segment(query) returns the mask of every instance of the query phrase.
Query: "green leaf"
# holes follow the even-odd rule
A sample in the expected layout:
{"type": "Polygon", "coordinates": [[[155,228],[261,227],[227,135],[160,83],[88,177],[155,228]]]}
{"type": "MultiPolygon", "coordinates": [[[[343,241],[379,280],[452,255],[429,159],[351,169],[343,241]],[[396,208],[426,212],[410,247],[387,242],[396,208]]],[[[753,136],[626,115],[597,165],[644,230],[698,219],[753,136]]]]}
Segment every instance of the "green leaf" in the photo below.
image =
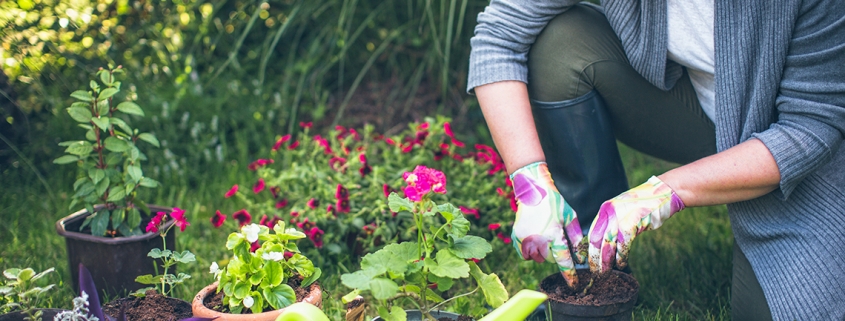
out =
{"type": "Polygon", "coordinates": [[[450,249],[457,257],[465,259],[475,258],[476,259],[482,259],[489,253],[492,251],[492,246],[484,239],[480,237],[468,235],[460,237],[450,234],[453,241],[453,243],[450,249]]]}
{"type": "Polygon", "coordinates": [[[312,274],[308,277],[303,279],[301,283],[302,288],[303,287],[307,287],[311,285],[313,283],[321,276],[322,272],[320,268],[319,267],[315,267],[312,274]]]}
{"type": "Polygon", "coordinates": [[[87,102],[93,101],[93,97],[90,92],[82,90],[78,90],[73,92],[70,96],[79,100],[87,102]]]}
{"type": "Polygon", "coordinates": [[[180,253],[176,251],[173,255],[174,260],[180,263],[185,263],[185,264],[193,262],[197,261],[196,260],[196,256],[192,253],[191,252],[186,250],[180,253]]]}
{"type": "Polygon", "coordinates": [[[17,279],[22,282],[24,282],[28,281],[35,275],[35,271],[31,268],[26,268],[21,270],[20,270],[18,274],[17,275],[17,279]]]}
{"type": "Polygon", "coordinates": [[[119,208],[114,210],[111,212],[111,221],[113,229],[118,229],[123,222],[125,217],[125,209],[123,208],[119,208]]]}
{"type": "Polygon", "coordinates": [[[262,270],[258,270],[253,272],[254,273],[250,275],[248,281],[253,285],[259,285],[266,275],[264,271],[262,270]]]}
{"type": "MultiPolygon", "coordinates": [[[[341,298],[341,302],[344,304],[348,304],[348,303],[353,301],[356,297],[360,295],[360,290],[356,289],[345,295],[341,298]]],[[[1,295],[3,293],[1,292],[0,292],[1,295]]]]}
{"type": "Polygon", "coordinates": [[[131,135],[133,130],[132,129],[126,122],[121,119],[116,117],[112,117],[110,121],[111,121],[111,124],[116,126],[122,130],[128,135],[131,135]]]}
{"type": "Polygon", "coordinates": [[[457,215],[453,217],[450,223],[446,223],[446,229],[448,233],[453,235],[459,237],[466,235],[470,228],[470,222],[466,219],[464,215],[457,215]]]}
{"type": "Polygon", "coordinates": [[[155,188],[159,186],[159,183],[155,180],[148,177],[142,177],[142,178],[139,184],[140,184],[140,186],[151,188],[155,188]]]}
{"type": "Polygon", "coordinates": [[[234,297],[239,298],[237,299],[242,299],[248,295],[250,291],[250,284],[246,282],[238,281],[237,280],[235,285],[233,293],[234,297]]]}
{"type": "Polygon", "coordinates": [[[90,168],[88,172],[88,176],[89,176],[95,185],[105,178],[105,172],[103,169],[97,168],[90,168]]]}
{"type": "Polygon", "coordinates": [[[78,191],[77,192],[74,196],[74,197],[79,198],[83,198],[88,195],[95,191],[95,186],[90,181],[86,181],[80,186],[78,191]]]}
{"type": "Polygon", "coordinates": [[[280,309],[288,306],[296,302],[296,298],[294,290],[290,286],[286,284],[281,284],[277,286],[272,288],[264,288],[262,292],[264,297],[270,305],[275,309],[280,309]]]}
{"type": "Polygon", "coordinates": [[[115,88],[106,88],[101,91],[98,96],[98,99],[103,100],[104,100],[111,97],[115,95],[119,90],[115,88]]]}
{"type": "Polygon", "coordinates": [[[106,164],[112,166],[120,164],[123,158],[122,154],[116,153],[109,153],[107,157],[106,158],[106,164]]]}
{"type": "Polygon", "coordinates": [[[140,213],[137,208],[130,208],[128,214],[126,224],[133,229],[139,226],[141,221],[141,217],[140,213]]]}
{"type": "Polygon", "coordinates": [[[309,277],[313,274],[314,266],[312,262],[304,256],[300,254],[295,254],[288,262],[293,264],[294,268],[297,272],[299,274],[304,277],[309,277]]]}
{"type": "Polygon", "coordinates": [[[21,271],[21,269],[17,268],[10,268],[3,271],[3,274],[7,279],[14,280],[18,278],[18,275],[21,271]]]}
{"type": "Polygon", "coordinates": [[[232,250],[239,244],[246,241],[240,233],[233,232],[228,236],[226,244],[226,248],[230,250],[232,250]]]}
{"type": "Polygon", "coordinates": [[[106,149],[110,151],[117,152],[122,152],[126,151],[130,149],[130,145],[125,141],[113,136],[110,136],[105,139],[104,144],[106,149]]]}
{"type": "MultiPolygon", "coordinates": [[[[105,70],[103,70],[103,71],[99,73],[100,79],[104,84],[108,85],[112,85],[113,79],[111,73],[105,70]]],[[[93,84],[93,79],[92,82],[93,84]]]]}
{"type": "Polygon", "coordinates": [[[95,186],[96,190],[95,191],[97,196],[100,196],[104,195],[108,188],[110,184],[110,180],[107,176],[105,178],[98,182],[99,183],[95,186]]]}
{"type": "Polygon", "coordinates": [[[90,110],[86,108],[80,107],[71,107],[67,108],[68,114],[76,121],[82,123],[89,123],[93,116],[90,110]]]}
{"type": "Polygon", "coordinates": [[[402,308],[398,306],[392,306],[390,312],[388,312],[387,308],[383,306],[379,306],[377,309],[379,316],[385,321],[407,321],[407,315],[406,311],[402,308]]]}
{"type": "Polygon", "coordinates": [[[142,140],[151,144],[156,147],[160,147],[160,144],[157,138],[153,135],[149,133],[142,133],[138,135],[138,138],[142,140]]]}
{"type": "Polygon", "coordinates": [[[48,269],[41,272],[32,277],[31,281],[36,281],[42,278],[48,274],[55,271],[55,268],[48,268],[48,269]]]}
{"type": "Polygon", "coordinates": [[[271,287],[275,287],[281,284],[283,280],[284,276],[283,272],[284,272],[283,268],[279,262],[274,261],[270,261],[265,263],[264,268],[264,272],[267,277],[267,284],[271,286],[271,287]]]}
{"type": "Polygon", "coordinates": [[[454,279],[450,278],[445,278],[437,276],[432,274],[428,276],[430,281],[437,283],[437,287],[438,291],[445,291],[450,289],[454,284],[454,279]]]}
{"type": "Polygon", "coordinates": [[[147,285],[155,285],[160,283],[161,281],[162,276],[155,276],[148,274],[145,275],[137,276],[135,280],[135,282],[147,285]]]}
{"type": "Polygon", "coordinates": [[[494,308],[501,306],[509,297],[508,293],[498,276],[494,274],[484,274],[474,262],[469,262],[470,269],[470,273],[481,288],[483,294],[488,304],[494,308]]]}
{"type": "Polygon", "coordinates": [[[64,155],[54,160],[53,163],[58,164],[66,164],[76,162],[80,159],[78,156],[72,155],[64,155]]]}
{"type": "Polygon", "coordinates": [[[371,269],[363,269],[353,273],[341,274],[341,282],[346,286],[353,289],[368,290],[370,289],[370,284],[374,277],[375,277],[386,272],[382,271],[371,269]]]}
{"type": "Polygon", "coordinates": [[[95,217],[92,220],[90,225],[91,227],[91,234],[95,236],[104,236],[108,226],[109,221],[109,217],[108,213],[102,211],[97,213],[95,217]]]}
{"type": "Polygon", "coordinates": [[[152,258],[154,259],[158,259],[163,257],[164,256],[161,250],[162,249],[155,248],[153,249],[151,249],[147,256],[152,258]]]}
{"type": "Polygon", "coordinates": [[[65,151],[66,153],[74,155],[81,157],[85,157],[89,155],[93,150],[93,145],[86,141],[80,141],[67,147],[65,151]]]}
{"type": "Polygon", "coordinates": [[[114,186],[109,189],[108,193],[109,193],[107,200],[109,202],[116,202],[121,200],[126,196],[124,187],[122,186],[114,186]]]}
{"type": "Polygon", "coordinates": [[[102,116],[104,115],[108,115],[109,113],[109,104],[108,100],[101,100],[97,102],[97,113],[102,116]]]}
{"type": "Polygon", "coordinates": [[[459,208],[455,207],[452,203],[446,203],[437,206],[436,211],[446,218],[447,222],[451,222],[454,218],[459,216],[463,216],[463,215],[459,208]]]}
{"type": "MultiPolygon", "coordinates": [[[[12,293],[13,289],[12,287],[2,286],[0,286],[0,295],[2,295],[4,296],[9,294],[12,293]]],[[[357,292],[356,293],[357,295],[357,292]]]]}
{"type": "MultiPolygon", "coordinates": [[[[98,117],[92,117],[91,120],[95,125],[104,131],[107,131],[109,127],[110,121],[109,122],[109,117],[105,116],[100,116],[98,117]]],[[[111,138],[113,137],[108,137],[111,138]]]]}
{"type": "Polygon", "coordinates": [[[136,165],[128,165],[126,169],[131,178],[136,182],[140,182],[143,176],[143,173],[140,167],[136,165]]]}
{"type": "Polygon", "coordinates": [[[127,114],[131,114],[140,116],[144,116],[144,113],[140,106],[139,107],[136,103],[129,101],[125,101],[120,103],[119,103],[116,108],[120,111],[127,114]]]}
{"type": "Polygon", "coordinates": [[[370,292],[372,293],[373,297],[379,300],[385,300],[392,297],[398,293],[399,289],[398,285],[393,281],[389,279],[385,278],[376,278],[371,281],[370,286],[370,292]]]}
{"type": "Polygon", "coordinates": [[[392,212],[397,212],[406,211],[410,212],[413,210],[414,206],[412,202],[409,199],[400,197],[397,193],[393,192],[388,196],[388,206],[392,212]]]}
{"type": "Polygon", "coordinates": [[[446,249],[442,249],[437,252],[436,257],[436,263],[430,258],[425,258],[425,265],[429,270],[432,273],[438,276],[452,278],[465,278],[469,276],[469,266],[465,261],[457,257],[450,251],[446,249]]]}
{"type": "Polygon", "coordinates": [[[416,242],[405,242],[397,244],[390,244],[379,250],[373,253],[368,254],[362,258],[361,269],[374,269],[388,271],[395,274],[403,274],[407,271],[409,263],[419,259],[420,257],[418,246],[416,242]]]}

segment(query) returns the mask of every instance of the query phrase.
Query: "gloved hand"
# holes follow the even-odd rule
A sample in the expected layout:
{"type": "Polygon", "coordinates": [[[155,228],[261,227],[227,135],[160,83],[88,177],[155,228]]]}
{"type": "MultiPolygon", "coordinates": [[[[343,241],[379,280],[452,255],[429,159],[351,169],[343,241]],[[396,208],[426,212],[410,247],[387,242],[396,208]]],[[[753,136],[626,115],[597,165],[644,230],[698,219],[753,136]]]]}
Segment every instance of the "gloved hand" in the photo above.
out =
{"type": "Polygon", "coordinates": [[[576,214],[559,193],[554,184],[545,161],[530,164],[515,171],[511,176],[518,207],[512,233],[513,244],[517,251],[525,260],[532,259],[537,262],[550,261],[556,262],[564,278],[570,286],[576,285],[578,280],[573,261],[573,251],[576,262],[582,263],[586,257],[586,245],[579,246],[584,239],[576,214]]]}
{"type": "Polygon", "coordinates": [[[591,271],[595,273],[607,271],[613,268],[614,264],[620,269],[627,266],[628,253],[632,240],[641,233],[645,231],[659,228],[668,218],[685,207],[684,203],[670,187],[653,175],[648,181],[613,198],[603,203],[596,217],[592,223],[589,233],[589,262],[591,271]]]}

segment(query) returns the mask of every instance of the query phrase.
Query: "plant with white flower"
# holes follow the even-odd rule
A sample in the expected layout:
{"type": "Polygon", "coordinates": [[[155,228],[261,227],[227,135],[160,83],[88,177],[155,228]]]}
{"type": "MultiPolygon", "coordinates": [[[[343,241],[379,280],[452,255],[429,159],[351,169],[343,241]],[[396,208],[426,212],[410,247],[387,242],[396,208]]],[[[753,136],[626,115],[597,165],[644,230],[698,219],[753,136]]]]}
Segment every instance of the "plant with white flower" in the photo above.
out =
{"type": "Polygon", "coordinates": [[[82,291],[80,296],[77,297],[72,300],[73,305],[73,309],[69,311],[64,311],[59,313],[54,316],[53,321],[100,321],[97,317],[89,314],[89,307],[88,296],[86,292],[82,291]]]}
{"type": "Polygon", "coordinates": [[[215,261],[208,269],[218,281],[217,292],[224,291],[223,304],[232,313],[244,313],[248,311],[260,313],[270,309],[281,309],[296,302],[295,290],[288,284],[292,277],[298,279],[300,287],[306,288],[316,281],[321,274],[321,270],[313,265],[309,259],[301,254],[297,246],[293,241],[307,237],[304,233],[292,228],[286,228],[285,221],[278,221],[272,229],[262,225],[251,224],[241,227],[240,231],[231,233],[226,241],[226,249],[233,251],[233,257],[222,270],[215,261]]]}

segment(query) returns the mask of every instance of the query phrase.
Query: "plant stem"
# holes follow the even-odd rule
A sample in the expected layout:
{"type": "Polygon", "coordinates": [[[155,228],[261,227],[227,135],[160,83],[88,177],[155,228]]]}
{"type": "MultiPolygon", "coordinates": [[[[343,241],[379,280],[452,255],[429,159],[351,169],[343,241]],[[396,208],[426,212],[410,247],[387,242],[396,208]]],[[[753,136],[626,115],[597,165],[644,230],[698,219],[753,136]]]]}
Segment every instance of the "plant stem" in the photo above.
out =
{"type": "MultiPolygon", "coordinates": [[[[163,264],[164,271],[163,272],[161,282],[161,289],[160,293],[165,296],[169,295],[165,292],[166,279],[168,267],[168,264],[163,264]]],[[[161,234],[163,251],[167,251],[166,240],[166,235],[167,231],[164,232],[166,233],[161,234]]]]}
{"type": "Polygon", "coordinates": [[[591,287],[592,286],[595,279],[593,278],[591,278],[590,281],[583,291],[584,296],[591,287]]]}
{"type": "Polygon", "coordinates": [[[436,309],[442,305],[448,302],[456,299],[462,297],[474,294],[475,293],[480,289],[480,285],[473,290],[473,291],[455,296],[441,302],[426,311],[426,313],[427,313],[432,310],[436,309]]]}

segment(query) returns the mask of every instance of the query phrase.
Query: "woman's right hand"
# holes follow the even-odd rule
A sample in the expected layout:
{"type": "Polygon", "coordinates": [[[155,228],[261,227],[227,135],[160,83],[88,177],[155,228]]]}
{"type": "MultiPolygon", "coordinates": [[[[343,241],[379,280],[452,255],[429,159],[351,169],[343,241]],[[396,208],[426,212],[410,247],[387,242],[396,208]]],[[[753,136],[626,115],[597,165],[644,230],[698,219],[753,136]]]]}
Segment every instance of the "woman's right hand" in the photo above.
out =
{"type": "Polygon", "coordinates": [[[557,263],[562,274],[570,287],[574,287],[578,282],[577,275],[573,261],[583,263],[586,257],[587,247],[578,245],[587,240],[583,236],[576,213],[565,201],[556,188],[546,164],[542,162],[530,164],[515,171],[511,176],[518,207],[512,233],[512,239],[517,252],[526,260],[532,259],[537,262],[550,261],[557,263]]]}

